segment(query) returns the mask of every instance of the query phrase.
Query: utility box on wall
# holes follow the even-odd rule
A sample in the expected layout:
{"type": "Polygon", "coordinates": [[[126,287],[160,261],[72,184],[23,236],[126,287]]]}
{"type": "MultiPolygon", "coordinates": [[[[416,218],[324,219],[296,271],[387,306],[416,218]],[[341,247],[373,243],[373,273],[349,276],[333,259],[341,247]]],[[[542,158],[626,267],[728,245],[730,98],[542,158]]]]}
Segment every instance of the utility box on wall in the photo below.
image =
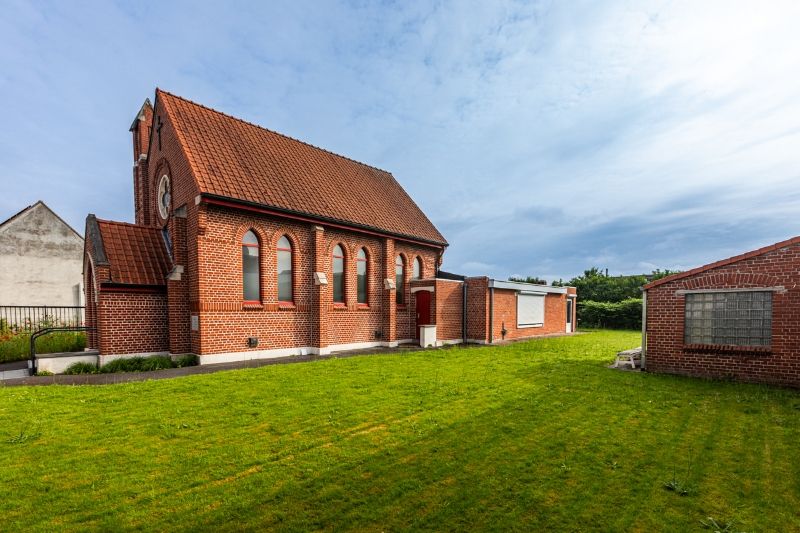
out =
{"type": "Polygon", "coordinates": [[[437,340],[436,325],[423,325],[419,326],[420,330],[419,334],[420,342],[420,346],[424,348],[429,347],[436,347],[437,340]]]}

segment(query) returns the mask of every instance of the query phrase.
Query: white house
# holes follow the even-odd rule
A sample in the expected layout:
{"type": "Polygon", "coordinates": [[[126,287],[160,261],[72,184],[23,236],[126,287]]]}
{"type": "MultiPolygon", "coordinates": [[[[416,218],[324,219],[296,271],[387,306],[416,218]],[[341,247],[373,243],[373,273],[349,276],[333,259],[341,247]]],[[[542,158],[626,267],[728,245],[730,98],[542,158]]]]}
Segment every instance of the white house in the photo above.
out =
{"type": "Polygon", "coordinates": [[[0,306],[83,306],[82,272],[84,239],[43,202],[39,201],[0,223],[0,306]]]}

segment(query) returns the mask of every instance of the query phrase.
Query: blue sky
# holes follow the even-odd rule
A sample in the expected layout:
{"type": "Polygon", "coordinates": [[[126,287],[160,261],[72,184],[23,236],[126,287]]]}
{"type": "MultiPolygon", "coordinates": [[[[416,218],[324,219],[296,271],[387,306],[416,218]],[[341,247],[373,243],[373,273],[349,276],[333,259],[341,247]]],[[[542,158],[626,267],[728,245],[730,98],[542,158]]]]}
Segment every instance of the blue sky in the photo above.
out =
{"type": "Polygon", "coordinates": [[[619,274],[662,268],[685,269],[800,234],[800,3],[796,2],[396,2],[231,2],[226,4],[195,2],[4,2],[0,28],[0,94],[5,107],[0,136],[0,220],[41,198],[81,232],[87,212],[112,219],[132,221],[132,156],[128,128],[141,103],[158,87],[392,172],[450,241],[443,268],[467,274],[528,275],[566,279],[594,265],[619,274]]]}

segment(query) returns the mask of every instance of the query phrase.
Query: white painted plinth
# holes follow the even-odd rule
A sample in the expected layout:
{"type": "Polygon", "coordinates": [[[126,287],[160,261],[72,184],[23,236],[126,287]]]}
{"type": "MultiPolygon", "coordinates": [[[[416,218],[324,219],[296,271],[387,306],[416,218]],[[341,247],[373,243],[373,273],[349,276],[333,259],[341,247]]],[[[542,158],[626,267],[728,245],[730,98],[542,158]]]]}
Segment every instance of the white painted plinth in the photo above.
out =
{"type": "Polygon", "coordinates": [[[438,345],[436,340],[437,334],[436,329],[436,325],[419,325],[420,333],[420,346],[425,348],[428,347],[434,347],[438,345]]]}

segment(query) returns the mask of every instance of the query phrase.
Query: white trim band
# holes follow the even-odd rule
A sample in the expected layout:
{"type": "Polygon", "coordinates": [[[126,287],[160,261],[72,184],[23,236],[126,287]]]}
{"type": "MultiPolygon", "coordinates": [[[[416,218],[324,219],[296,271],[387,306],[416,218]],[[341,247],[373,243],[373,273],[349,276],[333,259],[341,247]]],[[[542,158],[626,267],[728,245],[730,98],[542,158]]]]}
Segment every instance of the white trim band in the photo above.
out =
{"type": "Polygon", "coordinates": [[[542,285],[529,283],[519,282],[501,281],[490,279],[488,285],[490,288],[514,290],[520,292],[546,294],[567,294],[567,287],[554,287],[546,285],[542,285]]]}
{"type": "Polygon", "coordinates": [[[726,288],[704,289],[684,289],[676,290],[674,294],[678,295],[712,293],[744,292],[771,292],[784,293],[788,290],[783,286],[776,286],[774,287],[765,287],[743,288],[726,288]]]}

